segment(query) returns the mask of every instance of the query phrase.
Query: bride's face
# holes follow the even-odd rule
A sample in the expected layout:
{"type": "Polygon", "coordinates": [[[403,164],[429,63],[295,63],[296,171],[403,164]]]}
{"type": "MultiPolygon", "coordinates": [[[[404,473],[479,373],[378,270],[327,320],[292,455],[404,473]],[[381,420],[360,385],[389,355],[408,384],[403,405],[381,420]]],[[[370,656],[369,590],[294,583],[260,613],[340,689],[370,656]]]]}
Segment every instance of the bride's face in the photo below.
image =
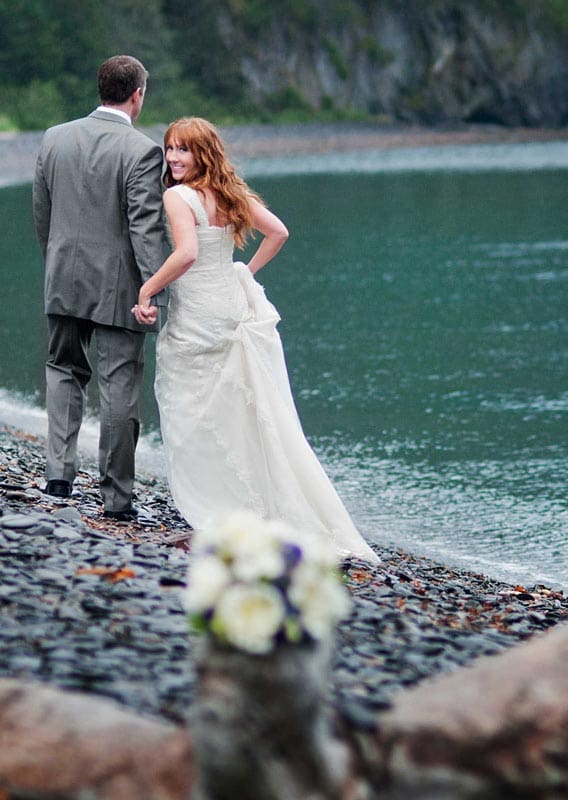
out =
{"type": "Polygon", "coordinates": [[[184,145],[172,139],[166,146],[165,155],[166,161],[170,168],[173,179],[177,182],[182,182],[195,167],[195,159],[190,149],[184,145]]]}

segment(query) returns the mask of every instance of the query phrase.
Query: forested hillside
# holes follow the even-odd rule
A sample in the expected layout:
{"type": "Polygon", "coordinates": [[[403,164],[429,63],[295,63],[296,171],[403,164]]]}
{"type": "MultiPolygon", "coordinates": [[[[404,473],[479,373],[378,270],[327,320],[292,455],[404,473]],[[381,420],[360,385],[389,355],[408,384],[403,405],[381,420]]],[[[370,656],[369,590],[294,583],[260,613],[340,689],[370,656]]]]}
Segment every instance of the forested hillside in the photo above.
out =
{"type": "Polygon", "coordinates": [[[432,123],[466,121],[485,121],[510,125],[564,125],[568,120],[568,0],[80,0],[0,0],[0,128],[37,129],[88,112],[97,101],[95,78],[100,61],[117,52],[131,53],[144,61],[151,75],[143,123],[163,122],[182,114],[201,114],[223,123],[245,120],[376,118],[432,123]]]}

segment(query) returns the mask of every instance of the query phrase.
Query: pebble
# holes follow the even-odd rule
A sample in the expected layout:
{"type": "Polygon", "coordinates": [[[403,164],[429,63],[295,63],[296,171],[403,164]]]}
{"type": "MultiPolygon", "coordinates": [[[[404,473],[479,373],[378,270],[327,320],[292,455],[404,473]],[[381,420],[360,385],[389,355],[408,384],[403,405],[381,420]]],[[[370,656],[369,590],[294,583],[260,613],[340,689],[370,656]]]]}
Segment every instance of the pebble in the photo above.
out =
{"type": "MultiPolygon", "coordinates": [[[[195,653],[196,634],[190,633],[179,593],[185,583],[192,529],[178,516],[165,487],[155,481],[137,482],[137,492],[148,512],[139,523],[126,525],[103,520],[94,468],[82,470],[70,501],[62,502],[43,494],[44,443],[13,430],[0,430],[0,676],[39,680],[55,686],[110,697],[136,711],[181,724],[187,723],[196,688],[195,653]]],[[[348,559],[343,565],[346,581],[354,600],[350,617],[339,625],[329,681],[331,702],[349,724],[361,730],[373,730],[379,712],[389,707],[395,693],[438,673],[449,672],[486,655],[493,655],[568,618],[568,598],[546,587],[513,587],[482,576],[452,569],[402,551],[376,548],[383,563],[372,567],[357,558],[348,559]]]]}

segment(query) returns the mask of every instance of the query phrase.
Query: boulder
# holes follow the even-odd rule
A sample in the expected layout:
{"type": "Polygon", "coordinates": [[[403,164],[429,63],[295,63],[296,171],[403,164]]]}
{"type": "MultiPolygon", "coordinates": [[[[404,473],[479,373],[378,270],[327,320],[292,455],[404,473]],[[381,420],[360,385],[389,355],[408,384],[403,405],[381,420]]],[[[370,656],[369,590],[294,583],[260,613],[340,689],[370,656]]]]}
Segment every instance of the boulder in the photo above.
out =
{"type": "Polygon", "coordinates": [[[368,766],[375,774],[374,783],[410,797],[446,797],[481,797],[485,800],[526,793],[533,797],[567,797],[568,788],[568,625],[560,626],[502,654],[481,659],[472,666],[421,684],[416,688],[396,695],[391,709],[380,717],[378,734],[368,758],[368,766]],[[413,793],[412,787],[419,787],[420,793],[413,793]]]}
{"type": "Polygon", "coordinates": [[[36,683],[26,683],[10,679],[0,679],[0,789],[11,795],[40,799],[75,800],[87,797],[91,800],[187,800],[193,780],[192,750],[188,733],[183,729],[126,711],[114,702],[77,693],[67,692],[36,683]]]}

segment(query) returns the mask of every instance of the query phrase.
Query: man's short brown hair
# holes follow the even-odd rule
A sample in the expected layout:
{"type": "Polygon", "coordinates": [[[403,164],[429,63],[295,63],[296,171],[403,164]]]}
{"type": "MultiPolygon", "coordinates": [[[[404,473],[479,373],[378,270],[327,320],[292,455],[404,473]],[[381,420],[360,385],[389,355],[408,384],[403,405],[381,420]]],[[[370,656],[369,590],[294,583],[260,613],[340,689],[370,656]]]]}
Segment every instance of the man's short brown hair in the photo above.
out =
{"type": "Polygon", "coordinates": [[[117,55],[108,59],[100,66],[98,74],[98,86],[99,96],[102,103],[118,105],[127,101],[138,88],[145,89],[148,73],[143,64],[136,58],[125,55],[117,55]]]}

